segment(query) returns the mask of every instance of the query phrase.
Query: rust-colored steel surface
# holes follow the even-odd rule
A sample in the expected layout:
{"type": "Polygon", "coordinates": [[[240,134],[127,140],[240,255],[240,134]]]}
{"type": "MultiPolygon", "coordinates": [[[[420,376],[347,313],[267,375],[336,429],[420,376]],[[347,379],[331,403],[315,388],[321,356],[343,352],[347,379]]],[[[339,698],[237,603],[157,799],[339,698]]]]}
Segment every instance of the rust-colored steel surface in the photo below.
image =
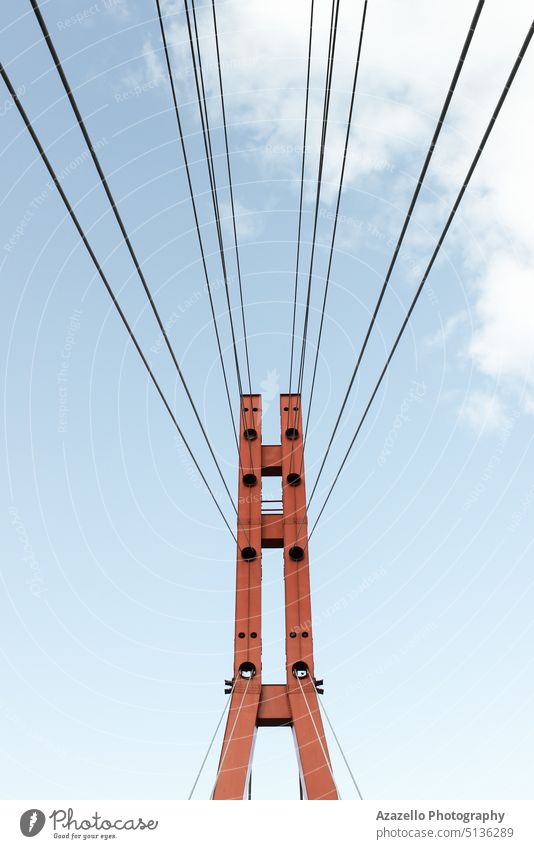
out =
{"type": "Polygon", "coordinates": [[[240,445],[234,662],[230,706],[213,795],[216,800],[247,799],[256,729],[263,726],[292,727],[299,766],[302,797],[308,799],[338,799],[317,697],[317,684],[314,673],[304,466],[300,395],[284,395],[280,397],[281,445],[261,445],[261,395],[242,396],[240,415],[240,445]],[[263,684],[261,665],[261,548],[283,548],[285,601],[286,682],[282,684],[263,684]],[[282,476],[282,514],[262,512],[261,477],[282,476]]]}

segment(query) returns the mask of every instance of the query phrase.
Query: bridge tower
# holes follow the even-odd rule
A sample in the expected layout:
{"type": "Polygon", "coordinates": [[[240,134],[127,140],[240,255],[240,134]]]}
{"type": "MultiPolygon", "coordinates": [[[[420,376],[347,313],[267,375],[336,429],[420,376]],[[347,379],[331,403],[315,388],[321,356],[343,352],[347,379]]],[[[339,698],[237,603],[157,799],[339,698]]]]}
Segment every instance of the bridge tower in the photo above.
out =
{"type": "Polygon", "coordinates": [[[231,699],[213,795],[214,800],[250,798],[251,768],[256,730],[260,727],[292,727],[299,767],[301,799],[339,799],[334,779],[317,696],[322,684],[314,675],[313,636],[310,590],[301,401],[300,396],[292,394],[280,396],[281,444],[263,446],[261,436],[261,395],[241,396],[240,427],[240,451],[234,653],[233,678],[226,682],[231,699]],[[261,605],[262,577],[262,548],[282,548],[284,561],[286,680],[282,683],[264,683],[262,679],[262,628],[261,605]],[[274,476],[282,477],[282,510],[278,513],[268,509],[262,501],[262,478],[274,476]]]}

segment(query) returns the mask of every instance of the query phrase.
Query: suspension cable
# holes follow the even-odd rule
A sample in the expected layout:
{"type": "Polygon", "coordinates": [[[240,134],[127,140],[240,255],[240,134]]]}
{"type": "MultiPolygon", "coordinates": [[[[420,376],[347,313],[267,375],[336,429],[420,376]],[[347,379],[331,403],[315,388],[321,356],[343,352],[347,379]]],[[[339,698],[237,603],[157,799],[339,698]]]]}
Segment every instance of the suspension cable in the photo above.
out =
{"type": "Polygon", "coordinates": [[[352,119],[361,55],[366,18],[367,6],[367,0],[365,0],[362,15],[357,53],[347,124],[341,170],[330,248],[324,295],[321,310],[321,317],[313,370],[309,401],[303,439],[303,453],[305,447],[311,413],[323,329],[333,256],[334,247],[337,229],[339,212],[344,180],[348,147],[352,124],[352,119]]]}
{"type": "Polygon", "coordinates": [[[351,778],[360,799],[363,801],[363,797],[358,784],[339,740],[329,716],[325,708],[323,699],[319,696],[317,697],[321,707],[321,711],[324,715],[327,721],[335,741],[342,756],[351,778]]]}
{"type": "Polygon", "coordinates": [[[233,685],[229,696],[225,703],[222,713],[221,713],[205,754],[201,763],[190,792],[188,796],[188,801],[191,800],[202,772],[210,753],[223,719],[227,711],[238,679],[236,679],[233,685]]]}
{"type": "MultiPolygon", "coordinates": [[[[311,295],[313,267],[318,216],[322,183],[322,178],[330,99],[333,66],[337,33],[337,25],[339,10],[339,0],[332,0],[326,73],[325,80],[321,137],[319,157],[313,231],[305,311],[298,380],[297,385],[297,393],[301,398],[307,335],[311,295]]],[[[293,469],[294,446],[292,441],[290,455],[290,474],[293,469]]],[[[293,428],[295,429],[298,412],[295,408],[293,428]]],[[[288,404],[288,425],[291,412],[291,404],[288,404]]]]}
{"type": "MultiPolygon", "coordinates": [[[[243,431],[247,428],[244,403],[244,396],[239,363],[230,296],[219,205],[210,129],[199,39],[194,1],[192,0],[192,16],[195,35],[194,40],[191,24],[191,19],[187,0],[184,0],[190,46],[202,132],[211,191],[219,248],[219,252],[225,288],[237,380],[240,397],[240,411],[242,418],[243,431]],[[196,44],[197,55],[195,55],[195,45],[196,44]]],[[[248,439],[250,465],[253,466],[252,447],[248,439]]],[[[255,427],[253,406],[251,403],[251,413],[253,429],[255,427]]],[[[240,452],[238,448],[240,466],[243,474],[240,452]]]]}
{"type": "Polygon", "coordinates": [[[349,456],[392,359],[440,250],[480,158],[526,52],[534,33],[534,22],[533,22],[522,45],[479,145],[464,180],[426,269],[383,368],[366,407],[332,484],[310,533],[308,543],[314,532],[349,456]]]}
{"type": "Polygon", "coordinates": [[[219,247],[219,251],[226,295],[237,379],[240,395],[244,395],[242,384],[230,295],[220,212],[210,127],[199,37],[194,0],[191,0],[191,15],[189,9],[188,0],[184,0],[193,68],[205,151],[209,177],[219,247]],[[193,22],[193,29],[191,25],[191,17],[193,22]]]}
{"type": "Polygon", "coordinates": [[[308,502],[308,508],[312,500],[323,471],[355,380],[386,290],[395,265],[423,183],[431,161],[435,147],[439,137],[475,31],[485,0],[479,0],[448,90],[438,119],[430,145],[427,153],[391,260],[362,345],[350,380],[332,433],[308,502]]]}
{"type": "Polygon", "coordinates": [[[125,327],[176,429],[199,473],[215,505],[231,535],[237,543],[236,537],[209,484],[161,388],[119,303],[85,233],[64,191],[53,167],[49,160],[28,116],[24,109],[7,73],[0,63],[0,73],[12,99],[54,183],[74,225],[125,327]]]}
{"type": "Polygon", "coordinates": [[[317,183],[312,241],[305,312],[299,372],[298,389],[298,394],[301,394],[304,370],[312,285],[314,257],[315,257],[316,237],[321,193],[327,131],[334,61],[337,36],[337,28],[340,0],[333,0],[330,29],[330,36],[323,109],[322,128],[317,183]]]}
{"type": "Polygon", "coordinates": [[[156,0],[156,4],[168,75],[181,148],[185,166],[186,176],[193,212],[204,274],[207,289],[221,367],[236,446],[239,453],[239,446],[237,432],[234,419],[228,381],[216,315],[214,302],[208,273],[205,252],[201,232],[199,218],[195,198],[180,114],[174,81],[161,9],[160,0],[156,0]]]}
{"type": "Polygon", "coordinates": [[[35,15],[57,71],[91,156],[94,165],[109,202],[134,265],[175,367],[186,394],[225,489],[232,504],[235,508],[233,499],[195,403],[190,390],[171,343],[134,249],[97,154],[62,65],[60,58],[56,50],[38,4],[37,0],[30,0],[35,15]]]}
{"type": "Polygon", "coordinates": [[[212,0],[212,8],[217,60],[219,85],[225,144],[230,196],[233,227],[234,246],[236,258],[236,263],[238,278],[244,345],[249,389],[249,394],[252,395],[251,375],[244,305],[241,267],[239,253],[236,221],[230,156],[229,149],[226,114],[219,43],[217,21],[215,4],[215,0],[212,0]]]}
{"type": "MultiPolygon", "coordinates": [[[[181,149],[184,162],[189,193],[192,206],[202,263],[204,273],[219,355],[232,426],[234,432],[240,470],[243,475],[243,469],[238,438],[234,420],[228,382],[215,309],[207,267],[206,257],[201,233],[199,217],[193,189],[191,174],[176,91],[172,70],[165,29],[160,4],[160,0],[156,0],[157,11],[171,93],[181,149]]],[[[243,531],[247,540],[247,544],[250,545],[250,540],[246,528],[242,527],[243,531]]],[[[251,467],[252,465],[252,452],[249,444],[251,467]]],[[[244,406],[240,397],[240,408],[244,406]]]]}
{"type": "Polygon", "coordinates": [[[296,263],[293,303],[293,309],[291,339],[290,360],[288,388],[289,394],[289,401],[287,423],[286,427],[289,427],[289,418],[292,400],[292,383],[295,337],[299,271],[302,221],[303,199],[308,118],[311,61],[313,32],[314,0],[311,0],[310,9],[310,16],[308,50],[304,119],[303,138],[300,184],[299,210],[297,240],[296,263]]]}

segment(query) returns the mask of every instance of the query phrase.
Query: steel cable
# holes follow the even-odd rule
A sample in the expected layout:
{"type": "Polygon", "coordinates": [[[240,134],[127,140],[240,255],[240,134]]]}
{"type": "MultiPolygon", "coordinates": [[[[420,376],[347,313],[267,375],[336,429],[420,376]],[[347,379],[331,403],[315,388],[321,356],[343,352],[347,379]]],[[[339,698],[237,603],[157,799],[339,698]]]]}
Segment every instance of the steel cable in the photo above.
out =
{"type": "MultiPolygon", "coordinates": [[[[191,18],[187,0],[184,0],[190,46],[204,146],[205,150],[218,241],[220,258],[228,310],[237,380],[240,397],[240,411],[242,419],[243,431],[247,428],[243,396],[244,396],[240,370],[230,296],[219,205],[208,112],[197,23],[194,0],[192,0],[192,16],[195,35],[194,40],[191,24],[191,18]],[[196,44],[196,55],[194,44],[196,44]]],[[[248,441],[251,469],[253,465],[252,448],[248,441]]],[[[254,429],[254,410],[251,402],[252,422],[254,429]]]]}
{"type": "Polygon", "coordinates": [[[321,310],[321,317],[312,376],[311,387],[303,439],[303,449],[304,451],[307,436],[313,400],[320,349],[329,287],[334,248],[337,230],[339,212],[344,180],[348,148],[352,124],[353,111],[360,64],[367,9],[367,0],[365,0],[363,8],[358,45],[356,62],[351,95],[344,146],[340,179],[338,189],[333,229],[331,239],[324,295],[321,310]]]}
{"type": "Polygon", "coordinates": [[[215,0],[212,0],[212,8],[214,29],[221,105],[223,124],[230,196],[233,227],[234,246],[236,258],[242,322],[247,374],[248,378],[249,393],[252,397],[251,375],[243,295],[243,290],[236,221],[230,156],[229,149],[226,114],[224,93],[220,53],[216,11],[215,6],[215,0]]]}
{"type": "Polygon", "coordinates": [[[534,22],[533,22],[521,47],[512,69],[478,147],[450,213],[419,285],[390,352],[347,450],[310,533],[308,543],[313,534],[335,487],[376,395],[393,357],[437,257],[483,151],[529,45],[534,33],[534,22]]]}
{"type": "Polygon", "coordinates": [[[306,151],[308,119],[311,62],[313,32],[314,0],[311,0],[307,68],[304,119],[302,155],[300,182],[299,210],[297,238],[296,263],[293,304],[289,376],[288,388],[289,394],[289,402],[286,428],[289,427],[289,419],[292,400],[292,384],[295,338],[299,271],[303,202],[304,182],[306,151]]]}
{"type": "Polygon", "coordinates": [[[430,145],[428,150],[406,215],[376,304],[348,386],[332,433],[308,502],[309,507],[322,474],[357,374],[371,333],[405,236],[409,224],[437,142],[440,134],[473,37],[485,0],[479,0],[472,20],[457,64],[438,119],[430,145]]]}
{"type": "Polygon", "coordinates": [[[189,164],[176,92],[161,9],[160,0],[155,0],[156,4],[161,35],[163,44],[165,60],[177,124],[179,139],[183,156],[189,193],[191,201],[204,274],[207,289],[221,367],[225,390],[237,449],[239,453],[239,444],[234,419],[227,375],[224,360],[212,292],[207,267],[205,252],[201,233],[200,224],[192,183],[192,179],[189,164]]]}
{"type": "Polygon", "coordinates": [[[78,219],[66,195],[37,135],[2,64],[0,64],[0,73],[12,99],[38,151],[40,156],[50,175],[85,247],[136,349],[175,427],[198,471],[215,505],[231,535],[236,542],[238,542],[193,452],[161,388],[117,299],[78,219]]]}
{"type": "Polygon", "coordinates": [[[45,21],[40,10],[37,0],[30,0],[35,15],[57,71],[85,141],[101,182],[142,285],[172,360],[202,433],[225,489],[235,510],[235,504],[204,426],[184,375],[180,366],[140,264],[119,211],[86,126],[54,45],[45,21]]]}

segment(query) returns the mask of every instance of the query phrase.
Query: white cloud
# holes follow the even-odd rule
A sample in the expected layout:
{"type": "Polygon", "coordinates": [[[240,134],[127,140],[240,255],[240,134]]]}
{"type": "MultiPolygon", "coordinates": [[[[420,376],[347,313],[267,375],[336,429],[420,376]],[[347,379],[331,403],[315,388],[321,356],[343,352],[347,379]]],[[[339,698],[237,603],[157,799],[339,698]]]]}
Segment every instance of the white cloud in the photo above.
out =
{"type": "Polygon", "coordinates": [[[147,39],[144,43],[143,48],[143,55],[145,63],[145,72],[147,80],[155,86],[159,85],[166,80],[166,77],[162,63],[160,59],[154,50],[151,39],[147,39]]]}
{"type": "Polygon", "coordinates": [[[104,12],[124,22],[131,20],[134,16],[134,11],[127,1],[128,0],[107,0],[103,5],[104,12]]]}
{"type": "Polygon", "coordinates": [[[468,320],[468,315],[466,311],[461,312],[450,316],[448,318],[438,331],[433,334],[427,336],[424,340],[428,347],[433,348],[441,348],[445,346],[448,341],[458,330],[464,326],[468,320]]]}
{"type": "Polygon", "coordinates": [[[142,60],[126,72],[121,74],[120,83],[120,87],[117,87],[117,91],[127,91],[137,89],[145,91],[150,90],[154,90],[167,80],[160,58],[154,47],[152,39],[148,37],[144,40],[141,51],[142,60]]]}
{"type": "Polygon", "coordinates": [[[482,391],[475,391],[465,398],[459,413],[461,418],[477,433],[492,433],[503,430],[507,425],[509,421],[509,417],[502,402],[497,395],[482,391]]]}
{"type": "MultiPolygon", "coordinates": [[[[534,170],[531,166],[531,84],[534,54],[532,45],[500,116],[444,248],[455,249],[462,261],[461,276],[473,305],[471,319],[474,329],[468,353],[482,377],[495,379],[502,393],[529,390],[521,396],[524,409],[533,409],[532,346],[534,222],[530,207],[534,189],[534,170]]],[[[442,6],[420,0],[408,4],[387,0],[369,7],[345,185],[371,191],[385,199],[379,227],[393,237],[398,236],[398,211],[406,208],[476,4],[454,0],[442,6]]],[[[227,112],[232,134],[244,129],[258,169],[293,177],[297,193],[303,118],[309,11],[309,0],[250,0],[246,3],[231,0],[217,6],[227,112]]],[[[422,255],[440,230],[530,24],[532,13],[531,0],[518,0],[512,5],[486,3],[430,170],[428,184],[434,194],[424,193],[409,230],[405,247],[415,256],[422,255]]],[[[361,2],[342,5],[339,30],[325,165],[325,201],[332,202],[335,198],[362,6],[361,2]]],[[[316,172],[330,3],[316,3],[310,106],[308,188],[311,197],[316,172]]],[[[168,0],[166,24],[182,98],[194,97],[187,33],[181,4],[168,0]]],[[[218,85],[211,4],[196,7],[208,90],[214,122],[218,117],[218,85]]],[[[160,82],[162,70],[160,58],[149,50],[145,56],[145,73],[160,82]]],[[[499,417],[496,399],[488,414],[491,421],[499,417]]],[[[482,411],[483,392],[471,402],[482,411]]]]}
{"type": "Polygon", "coordinates": [[[475,308],[478,321],[478,328],[469,346],[469,353],[480,370],[485,374],[497,380],[509,379],[515,382],[520,390],[534,389],[534,274],[531,266],[514,257],[506,256],[500,258],[496,257],[487,270],[480,284],[480,292],[475,308]]]}
{"type": "MultiPolygon", "coordinates": [[[[234,197],[234,209],[238,241],[241,242],[251,240],[258,237],[262,230],[262,223],[261,214],[238,201],[234,197]]],[[[228,244],[233,244],[232,211],[230,200],[219,201],[220,216],[229,240],[228,244]]]]}

